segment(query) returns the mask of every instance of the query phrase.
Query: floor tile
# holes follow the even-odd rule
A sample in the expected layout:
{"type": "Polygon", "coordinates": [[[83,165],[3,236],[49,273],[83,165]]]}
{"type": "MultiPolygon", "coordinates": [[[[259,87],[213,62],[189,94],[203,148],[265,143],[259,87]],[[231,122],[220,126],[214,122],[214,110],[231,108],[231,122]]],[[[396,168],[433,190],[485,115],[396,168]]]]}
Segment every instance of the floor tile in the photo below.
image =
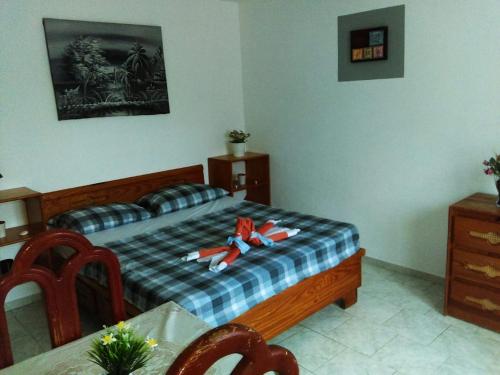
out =
{"type": "Polygon", "coordinates": [[[45,309],[44,302],[40,301],[31,304],[26,306],[26,307],[14,310],[13,311],[18,322],[20,322],[28,331],[35,330],[43,330],[45,329],[48,333],[48,324],[45,309]]]}
{"type": "Polygon", "coordinates": [[[428,280],[413,276],[397,272],[395,272],[390,275],[388,275],[387,280],[392,281],[410,288],[421,289],[426,289],[432,286],[433,282],[428,280]]]}
{"type": "Polygon", "coordinates": [[[300,365],[306,369],[313,372],[318,368],[326,363],[337,354],[345,350],[344,346],[324,336],[307,329],[305,331],[294,335],[284,340],[280,344],[294,353],[300,365]]]}
{"type": "Polygon", "coordinates": [[[431,343],[450,326],[441,319],[432,315],[420,314],[416,312],[403,309],[398,313],[383,324],[392,329],[400,335],[406,338],[420,343],[426,345],[431,343]]]}
{"type": "Polygon", "coordinates": [[[38,329],[30,331],[31,338],[32,337],[39,346],[42,353],[43,352],[48,351],[52,349],[52,343],[50,338],[50,334],[48,330],[49,329],[38,329]]]}
{"type": "Polygon", "coordinates": [[[457,327],[470,332],[472,334],[476,335],[479,327],[475,325],[459,319],[449,316],[444,315],[441,309],[437,310],[431,309],[424,315],[429,315],[436,319],[438,319],[451,326],[457,327]]]}
{"type": "Polygon", "coordinates": [[[481,337],[474,331],[453,326],[450,326],[447,330],[436,339],[429,347],[430,349],[444,353],[453,358],[456,364],[463,366],[468,366],[480,368],[486,371],[499,370],[500,346],[497,341],[487,338],[481,337]]]}
{"type": "Polygon", "coordinates": [[[401,299],[399,305],[405,309],[420,313],[425,313],[431,310],[435,310],[442,313],[444,304],[444,287],[433,283],[429,288],[423,289],[416,289],[413,287],[405,297],[401,299]]]}
{"type": "Polygon", "coordinates": [[[477,327],[476,334],[480,337],[494,340],[499,342],[499,346],[500,344],[500,333],[498,333],[488,329],[480,327],[477,327]]]}
{"type": "Polygon", "coordinates": [[[327,336],[355,351],[370,356],[374,354],[397,335],[396,331],[389,327],[385,327],[382,325],[372,323],[360,318],[353,318],[337,328],[327,336]]]}
{"type": "Polygon", "coordinates": [[[300,323],[300,325],[304,326],[315,331],[327,336],[331,336],[337,327],[338,327],[353,317],[343,309],[333,304],[328,306],[323,309],[300,323]]]}
{"type": "Polygon", "coordinates": [[[29,336],[23,336],[19,337],[11,338],[11,345],[12,351],[14,358],[14,363],[16,363],[31,357],[38,354],[42,352],[39,346],[34,339],[29,336]]]}
{"type": "Polygon", "coordinates": [[[461,364],[456,362],[453,358],[450,358],[434,372],[433,375],[498,375],[498,372],[490,372],[468,364],[461,364]]]}
{"type": "Polygon", "coordinates": [[[299,366],[299,374],[302,375],[314,375],[314,373],[308,370],[301,366],[299,366]]]}
{"type": "Polygon", "coordinates": [[[395,272],[394,271],[377,264],[375,264],[371,262],[366,260],[366,258],[363,258],[362,265],[362,273],[365,274],[371,274],[386,275],[390,275],[395,272]]]}
{"type": "Polygon", "coordinates": [[[398,336],[381,349],[371,358],[390,367],[398,369],[409,368],[425,368],[432,371],[443,364],[448,357],[448,353],[434,349],[429,346],[423,345],[407,339],[401,336],[398,336]]]}
{"type": "Polygon", "coordinates": [[[301,326],[301,325],[297,325],[285,331],[279,335],[268,341],[269,344],[278,344],[278,345],[286,339],[298,333],[302,333],[308,330],[307,329],[307,328],[301,326]]]}
{"type": "Polygon", "coordinates": [[[317,375],[330,375],[334,374],[345,375],[385,375],[394,374],[396,370],[388,366],[379,363],[367,356],[359,353],[350,349],[346,349],[346,350],[337,355],[327,363],[314,372],[317,375]]]}
{"type": "Polygon", "coordinates": [[[425,289],[420,288],[413,285],[406,285],[398,283],[394,281],[385,281],[364,290],[363,292],[374,298],[407,310],[409,310],[420,313],[425,313],[432,309],[442,309],[444,298],[441,289],[437,289],[436,284],[431,284],[431,286],[425,289]]]}
{"type": "Polygon", "coordinates": [[[374,283],[382,282],[383,281],[387,281],[389,276],[393,273],[377,267],[372,267],[367,270],[363,268],[362,275],[362,281],[363,285],[371,285],[374,283]]]}
{"type": "Polygon", "coordinates": [[[345,311],[352,315],[376,323],[382,323],[393,316],[401,310],[401,307],[380,299],[370,293],[366,293],[362,287],[358,294],[358,302],[345,311]]]}
{"type": "Polygon", "coordinates": [[[425,295],[422,289],[414,286],[403,285],[403,283],[391,280],[385,280],[385,281],[363,286],[362,290],[377,299],[401,307],[409,301],[417,299],[421,299],[422,295],[425,295]]]}
{"type": "MultiPolygon", "coordinates": [[[[16,325],[22,327],[25,335],[34,340],[37,346],[33,353],[38,354],[52,349],[52,345],[50,337],[50,333],[44,305],[44,301],[38,301],[24,307],[13,310],[11,315],[15,318],[16,325]]],[[[81,315],[82,335],[87,335],[103,328],[88,314],[82,311],[81,315]]],[[[29,348],[33,348],[33,345],[28,345],[26,349],[22,350],[22,356],[25,357],[25,354],[29,348]]]]}
{"type": "Polygon", "coordinates": [[[29,336],[29,334],[21,323],[17,320],[13,314],[8,314],[6,315],[7,321],[7,325],[9,333],[10,338],[13,339],[16,337],[29,336]]]}

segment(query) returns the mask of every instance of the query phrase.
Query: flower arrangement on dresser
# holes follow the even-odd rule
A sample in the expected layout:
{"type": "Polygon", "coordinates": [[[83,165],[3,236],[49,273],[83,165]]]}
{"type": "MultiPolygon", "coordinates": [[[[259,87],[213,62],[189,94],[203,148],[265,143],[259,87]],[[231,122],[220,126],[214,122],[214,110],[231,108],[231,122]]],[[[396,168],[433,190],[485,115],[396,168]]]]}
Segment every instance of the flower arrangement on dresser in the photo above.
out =
{"type": "Polygon", "coordinates": [[[495,180],[495,185],[497,189],[498,193],[498,198],[496,203],[499,208],[500,206],[500,155],[495,154],[495,157],[492,157],[488,160],[484,160],[483,163],[484,167],[485,165],[484,173],[487,175],[494,176],[495,180]]]}
{"type": "Polygon", "coordinates": [[[127,375],[138,369],[143,368],[151,358],[153,351],[158,345],[156,339],[147,337],[145,338],[138,336],[128,323],[121,321],[116,326],[107,328],[105,332],[100,338],[96,339],[92,342],[91,350],[88,353],[90,361],[98,365],[105,370],[107,375],[127,375]]]}
{"type": "Polygon", "coordinates": [[[250,133],[245,132],[242,130],[236,130],[236,129],[228,132],[229,143],[231,147],[232,154],[236,157],[243,157],[245,153],[246,149],[246,140],[250,137],[250,133]]]}

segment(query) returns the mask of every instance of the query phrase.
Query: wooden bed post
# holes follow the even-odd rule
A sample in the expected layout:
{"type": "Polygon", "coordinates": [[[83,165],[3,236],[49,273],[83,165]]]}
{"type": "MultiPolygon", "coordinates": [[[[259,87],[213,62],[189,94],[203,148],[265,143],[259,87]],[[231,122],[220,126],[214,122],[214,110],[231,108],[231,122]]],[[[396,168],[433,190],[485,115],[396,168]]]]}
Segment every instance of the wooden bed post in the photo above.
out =
{"type": "Polygon", "coordinates": [[[357,289],[354,289],[342,297],[341,302],[343,308],[346,309],[350,307],[356,303],[357,301],[357,289]]]}

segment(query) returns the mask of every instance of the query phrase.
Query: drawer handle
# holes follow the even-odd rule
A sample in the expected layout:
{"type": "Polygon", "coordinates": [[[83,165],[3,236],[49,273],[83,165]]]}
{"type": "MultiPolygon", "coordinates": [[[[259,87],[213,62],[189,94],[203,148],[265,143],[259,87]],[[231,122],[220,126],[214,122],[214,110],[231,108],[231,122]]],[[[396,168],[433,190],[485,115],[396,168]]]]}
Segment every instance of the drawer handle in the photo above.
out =
{"type": "Polygon", "coordinates": [[[469,234],[472,237],[483,239],[487,240],[491,245],[496,245],[500,244],[500,235],[496,233],[492,232],[485,233],[473,231],[470,231],[469,234]]]}
{"type": "Polygon", "coordinates": [[[473,264],[466,264],[464,269],[467,269],[478,272],[484,273],[486,277],[493,278],[499,277],[500,275],[500,270],[495,269],[495,268],[490,265],[486,265],[482,266],[473,264]]]}
{"type": "Polygon", "coordinates": [[[474,303],[479,304],[482,308],[483,310],[492,311],[500,311],[500,306],[494,303],[488,299],[482,299],[469,296],[465,296],[465,301],[473,302],[474,303]]]}

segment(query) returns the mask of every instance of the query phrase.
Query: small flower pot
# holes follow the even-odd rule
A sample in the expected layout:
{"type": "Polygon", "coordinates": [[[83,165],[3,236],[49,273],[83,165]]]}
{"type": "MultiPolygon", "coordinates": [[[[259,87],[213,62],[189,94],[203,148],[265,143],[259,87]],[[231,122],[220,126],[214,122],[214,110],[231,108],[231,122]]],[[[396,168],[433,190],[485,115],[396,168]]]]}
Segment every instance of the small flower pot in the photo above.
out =
{"type": "Polygon", "coordinates": [[[242,157],[245,155],[246,149],[246,143],[233,143],[231,142],[229,143],[232,154],[236,157],[242,157]]]}

